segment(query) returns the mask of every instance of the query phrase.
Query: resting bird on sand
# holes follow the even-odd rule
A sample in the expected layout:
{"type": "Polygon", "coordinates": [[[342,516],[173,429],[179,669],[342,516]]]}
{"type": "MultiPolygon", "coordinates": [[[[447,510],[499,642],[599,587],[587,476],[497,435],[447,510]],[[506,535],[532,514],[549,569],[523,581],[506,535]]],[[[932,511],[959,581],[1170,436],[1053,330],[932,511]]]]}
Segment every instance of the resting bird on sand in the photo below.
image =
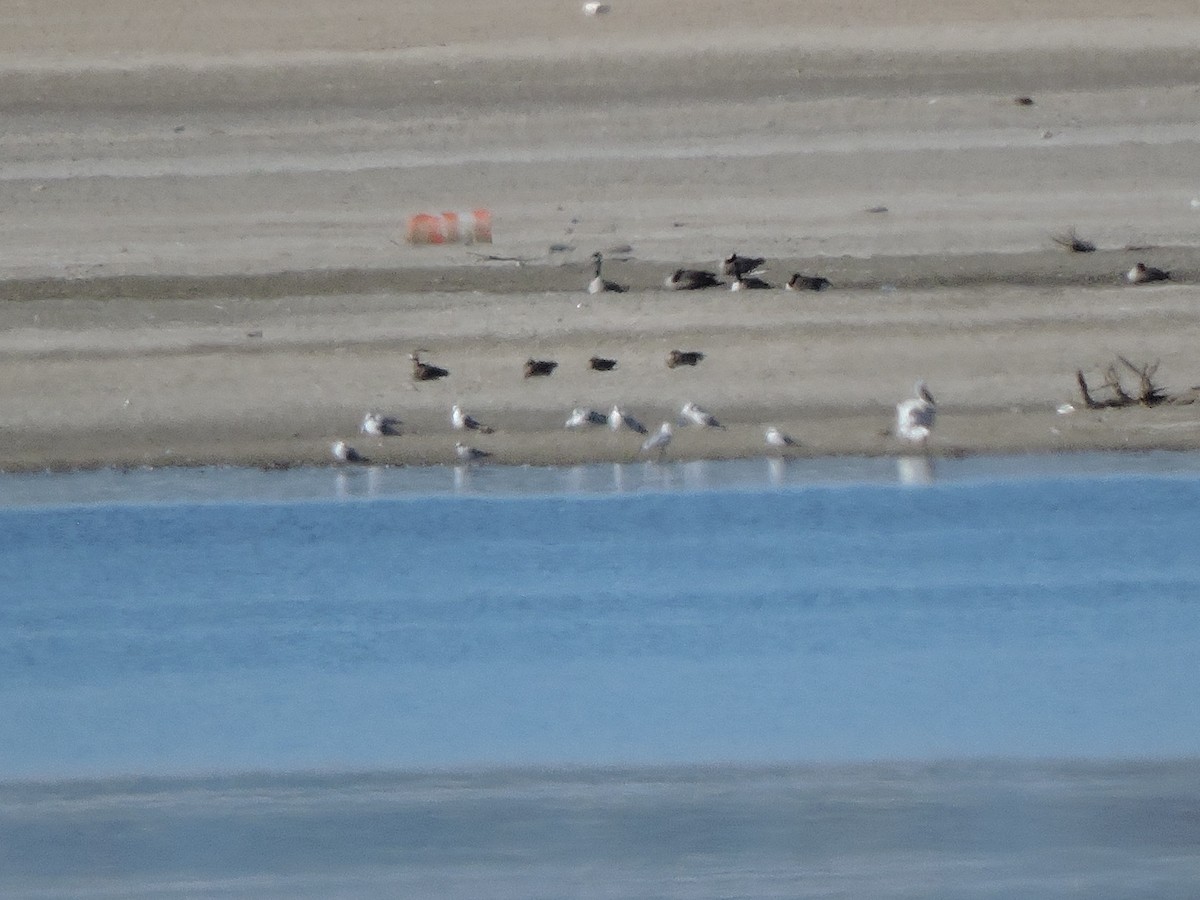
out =
{"type": "Polygon", "coordinates": [[[526,361],[524,368],[524,377],[527,378],[551,375],[558,364],[557,362],[548,360],[536,360],[531,358],[526,361]]]}
{"type": "Polygon", "coordinates": [[[721,285],[722,283],[714,273],[708,271],[679,268],[667,277],[664,283],[666,288],[673,290],[696,290],[721,285]]]}
{"type": "Polygon", "coordinates": [[[765,429],[764,436],[765,443],[769,446],[782,448],[783,447],[795,446],[797,443],[795,440],[775,426],[770,426],[765,429]]]}
{"type": "Polygon", "coordinates": [[[617,367],[617,360],[608,358],[594,356],[589,359],[589,368],[596,371],[605,372],[611,371],[617,367]]]}
{"type": "Polygon", "coordinates": [[[609,421],[604,414],[594,410],[581,407],[576,407],[565,422],[565,427],[569,429],[576,429],[605,424],[609,421]]]}
{"type": "Polygon", "coordinates": [[[413,376],[414,380],[422,381],[435,380],[449,376],[449,370],[427,363],[421,361],[418,355],[420,351],[417,351],[410,354],[410,358],[413,363],[413,376]]]}
{"type": "Polygon", "coordinates": [[[627,428],[639,434],[646,434],[648,430],[640,421],[615,404],[607,419],[610,429],[615,432],[620,431],[622,427],[627,428]]]}
{"type": "Polygon", "coordinates": [[[481,460],[492,455],[488,452],[471,447],[461,442],[457,442],[455,446],[456,454],[460,461],[469,463],[481,460]]]}
{"type": "Polygon", "coordinates": [[[764,264],[765,258],[745,257],[734,253],[722,260],[721,269],[722,274],[735,278],[755,271],[764,264]]]}
{"type": "Polygon", "coordinates": [[[360,433],[376,436],[399,435],[400,420],[374,412],[367,412],[360,425],[360,433]]]}
{"type": "Polygon", "coordinates": [[[937,413],[936,402],[923,380],[916,383],[914,390],[916,396],[898,403],[896,409],[897,416],[895,433],[898,438],[924,447],[932,433],[937,413]]]}
{"type": "Polygon", "coordinates": [[[609,292],[619,293],[628,291],[628,287],[603,279],[601,272],[603,258],[601,252],[595,252],[592,256],[594,267],[594,277],[589,284],[587,289],[590,294],[609,292]]]}
{"type": "Polygon", "coordinates": [[[451,417],[451,421],[454,428],[458,430],[475,430],[485,434],[490,434],[494,432],[494,428],[484,424],[464,412],[458,404],[454,404],[452,408],[451,417]]]}
{"type": "Polygon", "coordinates": [[[1170,272],[1157,268],[1148,266],[1142,262],[1138,262],[1135,266],[1126,273],[1126,281],[1135,284],[1142,284],[1170,280],[1170,272]]]}
{"type": "Polygon", "coordinates": [[[695,366],[705,358],[705,353],[698,351],[687,351],[673,350],[669,352],[667,359],[667,367],[672,369],[681,366],[695,366]]]}
{"type": "Polygon", "coordinates": [[[821,291],[831,286],[830,280],[820,276],[810,276],[799,273],[795,273],[785,286],[785,290],[796,291],[821,291]]]}
{"type": "Polygon", "coordinates": [[[342,462],[367,462],[354,448],[350,446],[344,441],[338,440],[331,445],[331,453],[335,460],[342,462]]]}
{"type": "Polygon", "coordinates": [[[730,291],[737,291],[763,289],[769,289],[773,286],[765,280],[752,275],[740,275],[735,277],[730,286],[730,291]]]}
{"type": "Polygon", "coordinates": [[[688,402],[682,406],[680,413],[681,421],[706,427],[720,428],[724,428],[714,416],[694,403],[688,402]]]}

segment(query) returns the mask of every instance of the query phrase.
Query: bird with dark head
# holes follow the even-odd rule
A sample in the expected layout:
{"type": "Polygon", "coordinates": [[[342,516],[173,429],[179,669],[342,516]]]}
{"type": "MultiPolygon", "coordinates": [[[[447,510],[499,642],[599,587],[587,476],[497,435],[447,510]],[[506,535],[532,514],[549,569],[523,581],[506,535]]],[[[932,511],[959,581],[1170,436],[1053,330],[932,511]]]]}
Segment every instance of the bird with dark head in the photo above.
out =
{"type": "Polygon", "coordinates": [[[664,283],[666,288],[672,290],[698,290],[723,284],[714,273],[704,270],[687,269],[679,268],[666,278],[664,283]]]}
{"type": "Polygon", "coordinates": [[[628,286],[605,279],[602,275],[603,254],[595,251],[592,255],[594,277],[589,283],[587,289],[590,294],[609,292],[616,293],[622,293],[628,291],[628,286]]]}
{"type": "Polygon", "coordinates": [[[524,378],[537,377],[550,376],[558,365],[557,361],[543,360],[536,360],[530,357],[524,365],[524,378]]]}
{"type": "Polygon", "coordinates": [[[419,381],[424,381],[435,380],[446,377],[450,374],[447,369],[421,361],[418,353],[426,351],[415,351],[409,355],[413,365],[413,379],[419,381]]]}
{"type": "Polygon", "coordinates": [[[698,351],[691,351],[671,350],[668,355],[667,360],[667,367],[672,369],[681,366],[695,366],[705,358],[705,353],[698,351]]]}
{"type": "Polygon", "coordinates": [[[740,256],[735,252],[722,261],[721,270],[723,274],[734,278],[749,274],[760,268],[765,262],[765,258],[748,257],[740,256]]]}
{"type": "Polygon", "coordinates": [[[618,362],[614,359],[594,356],[589,359],[589,368],[596,371],[605,372],[609,372],[616,368],[618,362]]]}
{"type": "Polygon", "coordinates": [[[800,273],[795,273],[789,281],[785,284],[785,289],[792,291],[820,291],[830,287],[831,283],[829,280],[821,276],[811,276],[800,273]]]}

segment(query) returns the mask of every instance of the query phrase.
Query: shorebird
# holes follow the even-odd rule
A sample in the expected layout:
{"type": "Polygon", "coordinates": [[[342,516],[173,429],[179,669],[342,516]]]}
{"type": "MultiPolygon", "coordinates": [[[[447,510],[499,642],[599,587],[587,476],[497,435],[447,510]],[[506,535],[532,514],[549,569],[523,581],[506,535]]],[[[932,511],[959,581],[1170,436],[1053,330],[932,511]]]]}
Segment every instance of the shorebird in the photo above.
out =
{"type": "Polygon", "coordinates": [[[667,367],[672,369],[679,366],[695,366],[705,358],[705,353],[698,351],[689,351],[671,350],[668,355],[667,360],[667,367]]]}
{"type": "Polygon", "coordinates": [[[666,288],[673,290],[697,290],[723,284],[714,273],[704,270],[685,269],[679,268],[666,278],[664,283],[666,288]]]}
{"type": "Polygon", "coordinates": [[[340,440],[335,442],[331,446],[331,453],[334,459],[341,462],[367,462],[358,452],[345,441],[340,440]]]}
{"type": "Polygon", "coordinates": [[[418,354],[425,351],[415,351],[409,355],[413,365],[413,376],[414,380],[422,381],[435,380],[446,377],[450,374],[447,369],[427,363],[421,361],[418,354]]]}
{"type": "Polygon", "coordinates": [[[617,361],[613,359],[594,356],[589,359],[589,368],[596,371],[606,372],[611,371],[617,366],[617,361]]]}
{"type": "Polygon", "coordinates": [[[566,421],[564,427],[571,429],[576,429],[590,426],[607,424],[608,419],[604,414],[594,410],[581,407],[576,407],[566,421]]]}
{"type": "Polygon", "coordinates": [[[755,271],[764,264],[765,258],[744,257],[740,256],[735,252],[721,262],[721,273],[727,276],[736,277],[748,274],[755,271]]]}
{"type": "Polygon", "coordinates": [[[642,445],[641,449],[643,453],[657,450],[661,459],[672,439],[672,425],[668,422],[663,422],[658,432],[645,440],[642,445]]]}
{"type": "Polygon", "coordinates": [[[490,434],[494,432],[494,428],[484,424],[464,412],[458,404],[453,404],[451,414],[451,421],[454,428],[458,430],[475,430],[485,434],[490,434]]]}
{"type": "Polygon", "coordinates": [[[618,406],[614,405],[607,419],[608,425],[612,431],[617,432],[623,427],[627,428],[639,434],[645,434],[649,431],[639,420],[626,412],[618,406]]]}
{"type": "Polygon", "coordinates": [[[692,402],[687,402],[681,407],[680,414],[681,421],[706,427],[724,428],[715,417],[692,402]]]}
{"type": "Polygon", "coordinates": [[[937,414],[936,402],[922,379],[917,382],[914,388],[915,397],[899,402],[896,407],[896,436],[903,440],[925,447],[932,432],[937,414]]]}
{"type": "Polygon", "coordinates": [[[1134,284],[1141,284],[1169,280],[1170,278],[1170,272],[1157,268],[1148,266],[1142,262],[1138,262],[1134,267],[1127,272],[1125,276],[1127,281],[1134,284]]]}
{"type": "Polygon", "coordinates": [[[462,461],[468,463],[478,461],[491,456],[490,453],[467,445],[461,442],[456,442],[455,449],[457,457],[462,461]]]}
{"type": "Polygon", "coordinates": [[[536,360],[531,358],[526,361],[524,368],[524,377],[526,378],[551,375],[554,370],[558,365],[557,361],[541,360],[536,360]]]}
{"type": "Polygon", "coordinates": [[[810,276],[799,273],[795,273],[785,285],[785,290],[796,291],[800,291],[804,290],[813,291],[821,291],[831,286],[831,282],[827,279],[821,276],[810,276]]]}
{"type": "Polygon", "coordinates": [[[603,279],[601,272],[603,257],[599,251],[592,254],[594,266],[594,277],[588,285],[587,289],[589,294],[594,294],[606,292],[614,292],[619,293],[628,291],[628,287],[603,279]]]}
{"type": "Polygon", "coordinates": [[[756,276],[746,274],[736,276],[730,285],[730,291],[737,291],[759,289],[769,289],[773,286],[766,281],[756,276]]]}
{"type": "Polygon", "coordinates": [[[795,440],[775,426],[769,426],[765,429],[764,438],[766,445],[774,447],[789,447],[798,444],[795,440]]]}
{"type": "Polygon", "coordinates": [[[398,426],[402,423],[397,419],[374,412],[367,412],[360,425],[360,433],[376,436],[394,435],[399,434],[398,426]]]}

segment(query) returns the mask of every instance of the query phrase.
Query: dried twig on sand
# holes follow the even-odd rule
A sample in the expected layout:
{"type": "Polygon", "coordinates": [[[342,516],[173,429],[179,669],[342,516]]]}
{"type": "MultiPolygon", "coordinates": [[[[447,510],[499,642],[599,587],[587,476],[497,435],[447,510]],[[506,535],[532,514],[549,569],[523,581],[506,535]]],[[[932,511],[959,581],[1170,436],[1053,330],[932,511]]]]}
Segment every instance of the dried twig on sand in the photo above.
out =
{"type": "Polygon", "coordinates": [[[1050,237],[1056,244],[1073,252],[1084,253],[1094,252],[1097,249],[1095,244],[1079,237],[1073,225],[1068,231],[1062,234],[1050,237]]]}
{"type": "Polygon", "coordinates": [[[1155,384],[1153,380],[1160,362],[1138,366],[1123,356],[1118,356],[1118,361],[1108,366],[1104,373],[1105,381],[1094,390],[1090,387],[1082,370],[1077,370],[1076,377],[1084,405],[1089,409],[1102,409],[1121,408],[1138,405],[1148,407],[1154,407],[1164,403],[1192,402],[1181,397],[1177,400],[1155,384]],[[1135,375],[1138,381],[1138,388],[1132,393],[1124,388],[1119,375],[1122,367],[1135,375]]]}

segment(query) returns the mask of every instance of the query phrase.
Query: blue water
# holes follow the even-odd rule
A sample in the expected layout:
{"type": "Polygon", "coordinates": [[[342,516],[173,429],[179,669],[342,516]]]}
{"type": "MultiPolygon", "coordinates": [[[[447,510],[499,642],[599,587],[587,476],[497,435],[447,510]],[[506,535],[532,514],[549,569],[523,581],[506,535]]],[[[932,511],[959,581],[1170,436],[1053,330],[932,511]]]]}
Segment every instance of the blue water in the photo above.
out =
{"type": "Polygon", "coordinates": [[[526,469],[109,472],[0,478],[0,574],[0,887],[7,896],[356,896],[563,896],[678,896],[1184,896],[1200,875],[1200,553],[1200,457],[1155,455],[940,461],[934,467],[883,460],[526,469]],[[283,849],[333,829],[339,837],[304,863],[283,849]],[[261,846],[256,854],[195,852],[196,842],[261,846]],[[693,823],[699,849],[676,835],[681,816],[693,823]],[[167,834],[168,865],[143,835],[167,834]],[[1124,803],[1126,819],[1094,825],[1124,803]],[[441,837],[412,838],[415,821],[441,837]]]}

